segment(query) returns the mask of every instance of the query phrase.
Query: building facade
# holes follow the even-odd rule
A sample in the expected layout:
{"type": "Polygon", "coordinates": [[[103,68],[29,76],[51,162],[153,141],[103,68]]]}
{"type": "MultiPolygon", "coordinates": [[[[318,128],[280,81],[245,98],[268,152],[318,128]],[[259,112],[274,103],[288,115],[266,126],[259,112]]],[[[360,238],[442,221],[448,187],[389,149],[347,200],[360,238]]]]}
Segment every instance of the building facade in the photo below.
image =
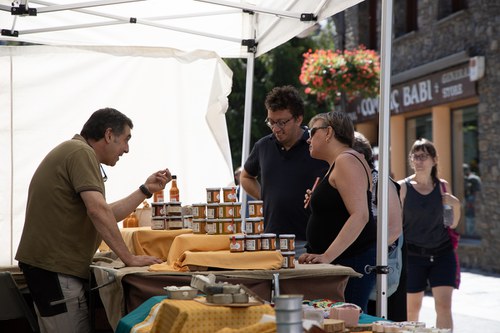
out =
{"type": "MultiPolygon", "coordinates": [[[[462,266],[494,272],[500,272],[500,182],[500,0],[393,0],[393,20],[390,119],[390,170],[393,177],[399,180],[411,174],[407,160],[409,150],[415,139],[424,137],[434,142],[438,151],[439,175],[450,183],[454,194],[462,201],[463,208],[461,221],[457,229],[461,235],[459,254],[462,266]]],[[[336,29],[335,45],[350,49],[362,44],[371,49],[380,50],[380,24],[381,0],[367,0],[334,17],[336,29]]],[[[359,130],[376,146],[378,138],[378,99],[362,99],[348,104],[347,109],[359,130]]]]}

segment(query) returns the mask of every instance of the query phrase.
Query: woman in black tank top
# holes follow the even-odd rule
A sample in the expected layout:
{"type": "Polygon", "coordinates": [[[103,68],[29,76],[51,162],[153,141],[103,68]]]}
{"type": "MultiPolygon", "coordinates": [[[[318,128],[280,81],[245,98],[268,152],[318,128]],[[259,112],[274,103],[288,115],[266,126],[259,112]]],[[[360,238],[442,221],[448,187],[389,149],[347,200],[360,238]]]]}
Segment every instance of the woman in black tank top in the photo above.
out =
{"type": "Polygon", "coordinates": [[[313,264],[318,263],[333,263],[351,267],[359,273],[363,274],[362,279],[349,279],[345,292],[345,298],[346,302],[354,303],[360,306],[365,312],[369,294],[375,283],[375,274],[365,274],[364,269],[366,265],[374,265],[376,257],[376,225],[370,208],[371,198],[371,174],[370,169],[363,155],[352,149],[354,138],[354,127],[348,115],[343,112],[332,112],[324,114],[317,114],[310,122],[310,152],[312,157],[327,161],[331,166],[312,194],[309,190],[311,213],[306,232],[308,253],[299,256],[299,263],[313,264]]]}
{"type": "Polygon", "coordinates": [[[398,181],[401,186],[401,199],[403,206],[403,229],[408,251],[407,282],[408,321],[418,321],[419,314],[427,282],[431,286],[436,306],[436,328],[453,328],[451,309],[452,292],[455,286],[455,280],[457,272],[457,262],[447,229],[443,223],[443,204],[452,205],[454,212],[453,223],[450,228],[455,228],[459,222],[461,209],[459,200],[450,193],[450,189],[446,181],[438,178],[437,171],[437,153],[433,143],[425,139],[420,139],[413,144],[409,157],[409,162],[415,173],[406,179],[398,181]],[[441,185],[445,190],[441,191],[441,185]]]}

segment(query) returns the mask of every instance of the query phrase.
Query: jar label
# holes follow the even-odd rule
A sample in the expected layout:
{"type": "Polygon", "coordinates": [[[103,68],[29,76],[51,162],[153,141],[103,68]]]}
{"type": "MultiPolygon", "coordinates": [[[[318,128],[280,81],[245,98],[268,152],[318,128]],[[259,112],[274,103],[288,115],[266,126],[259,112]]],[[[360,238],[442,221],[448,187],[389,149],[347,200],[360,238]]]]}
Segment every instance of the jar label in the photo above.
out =
{"type": "Polygon", "coordinates": [[[217,232],[216,227],[216,223],[207,223],[206,226],[206,230],[208,234],[216,234],[217,232]]]}
{"type": "Polygon", "coordinates": [[[255,251],[256,249],[256,242],[257,244],[256,240],[251,239],[247,239],[246,242],[246,249],[249,251],[255,251]]]}

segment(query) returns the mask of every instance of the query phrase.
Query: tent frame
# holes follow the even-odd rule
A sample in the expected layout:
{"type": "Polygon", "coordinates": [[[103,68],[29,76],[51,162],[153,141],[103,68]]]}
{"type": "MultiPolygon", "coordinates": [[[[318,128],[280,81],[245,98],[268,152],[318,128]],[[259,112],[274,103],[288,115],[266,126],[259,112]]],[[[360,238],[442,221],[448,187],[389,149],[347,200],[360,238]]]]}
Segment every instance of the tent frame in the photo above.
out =
{"type": "MultiPolygon", "coordinates": [[[[134,17],[127,17],[105,14],[85,9],[86,8],[133,2],[146,1],[144,0],[100,0],[89,2],[85,2],[69,5],[59,5],[49,2],[41,0],[22,0],[18,6],[10,6],[0,5],[0,11],[7,11],[14,15],[23,15],[36,16],[40,13],[47,13],[66,10],[71,10],[85,14],[111,19],[111,21],[105,21],[96,23],[62,26],[43,29],[36,29],[20,31],[15,30],[15,26],[10,30],[2,29],[1,34],[5,36],[10,36],[17,37],[21,35],[34,34],[42,32],[46,32],[87,28],[124,24],[138,24],[190,34],[239,43],[244,42],[241,40],[221,35],[210,34],[200,31],[185,29],[152,22],[158,20],[197,17],[209,15],[217,15],[217,13],[201,13],[179,16],[169,16],[153,17],[142,19],[134,17]],[[29,2],[46,6],[46,7],[29,8],[29,2]]],[[[323,8],[327,0],[323,0],[313,13],[299,13],[286,10],[273,10],[266,8],[249,4],[239,5],[222,0],[194,0],[196,1],[238,9],[234,12],[242,11],[251,15],[256,12],[263,14],[267,14],[278,18],[286,18],[297,19],[301,21],[316,21],[318,16],[319,11],[323,8]]],[[[222,11],[218,14],[226,14],[232,11],[222,11]]],[[[268,30],[272,29],[273,25],[268,30]]]]}

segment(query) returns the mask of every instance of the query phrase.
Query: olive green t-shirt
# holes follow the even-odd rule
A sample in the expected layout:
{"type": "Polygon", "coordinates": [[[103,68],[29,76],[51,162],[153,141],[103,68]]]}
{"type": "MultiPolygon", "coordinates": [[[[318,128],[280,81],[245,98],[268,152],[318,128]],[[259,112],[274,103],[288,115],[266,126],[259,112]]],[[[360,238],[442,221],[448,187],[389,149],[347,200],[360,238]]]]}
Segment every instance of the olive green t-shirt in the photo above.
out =
{"type": "Polygon", "coordinates": [[[89,275],[89,265],[101,241],[100,237],[87,214],[87,209],[80,195],[84,191],[98,191],[104,195],[104,185],[100,170],[100,166],[95,152],[80,135],[75,135],[73,139],[63,142],[52,150],[43,160],[38,167],[33,176],[29,187],[24,228],[16,256],[16,260],[50,271],[79,277],[87,279],[89,275]]]}

